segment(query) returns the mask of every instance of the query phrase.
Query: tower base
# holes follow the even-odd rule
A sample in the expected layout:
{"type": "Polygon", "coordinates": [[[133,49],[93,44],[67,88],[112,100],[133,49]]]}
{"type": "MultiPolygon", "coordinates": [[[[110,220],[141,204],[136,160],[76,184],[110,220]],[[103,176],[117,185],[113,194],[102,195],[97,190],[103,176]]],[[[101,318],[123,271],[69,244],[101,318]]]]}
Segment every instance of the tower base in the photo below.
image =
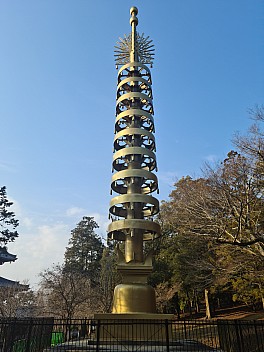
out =
{"type": "Polygon", "coordinates": [[[104,342],[116,340],[117,342],[126,341],[154,341],[162,343],[162,342],[166,343],[172,336],[172,326],[167,322],[173,319],[173,314],[139,314],[135,313],[125,314],[119,314],[107,313],[105,314],[95,314],[94,319],[98,320],[98,329],[96,332],[98,340],[104,342]]]}

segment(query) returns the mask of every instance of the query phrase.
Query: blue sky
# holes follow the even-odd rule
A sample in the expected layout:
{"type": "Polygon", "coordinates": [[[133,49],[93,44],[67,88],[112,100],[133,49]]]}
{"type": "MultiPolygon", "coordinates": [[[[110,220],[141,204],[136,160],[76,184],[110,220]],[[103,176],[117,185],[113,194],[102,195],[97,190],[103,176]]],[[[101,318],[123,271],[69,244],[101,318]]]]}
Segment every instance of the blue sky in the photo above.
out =
{"type": "Polygon", "coordinates": [[[99,234],[106,238],[105,231],[107,224],[115,110],[116,71],[113,56],[114,46],[119,37],[130,32],[129,19],[129,8],[134,5],[139,9],[139,32],[150,36],[154,40],[156,55],[152,72],[157,146],[158,174],[160,185],[160,199],[166,199],[176,178],[186,175],[198,176],[204,162],[221,160],[232,147],[231,140],[236,131],[245,132],[252,122],[249,118],[248,109],[263,103],[264,79],[264,4],[262,0],[166,0],[162,2],[146,0],[100,0],[96,1],[80,0],[1,0],[0,5],[0,117],[1,121],[0,156],[0,185],[6,185],[9,198],[14,201],[13,209],[20,221],[20,238],[9,246],[9,251],[19,256],[17,262],[0,267],[0,275],[16,280],[29,279],[33,287],[38,281],[38,273],[53,264],[62,261],[65,248],[70,237],[70,232],[84,215],[94,216],[100,225],[99,234]]]}

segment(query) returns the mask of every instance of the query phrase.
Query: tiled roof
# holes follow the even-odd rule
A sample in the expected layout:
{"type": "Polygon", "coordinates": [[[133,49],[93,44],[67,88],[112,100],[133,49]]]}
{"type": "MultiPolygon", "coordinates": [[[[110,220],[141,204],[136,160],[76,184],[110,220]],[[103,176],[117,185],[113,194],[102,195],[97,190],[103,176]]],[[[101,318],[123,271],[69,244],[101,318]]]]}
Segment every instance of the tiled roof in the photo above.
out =
{"type": "Polygon", "coordinates": [[[25,285],[21,284],[17,281],[13,281],[2,277],[0,277],[0,287],[9,287],[16,288],[20,290],[27,290],[29,287],[29,285],[25,285]]]}

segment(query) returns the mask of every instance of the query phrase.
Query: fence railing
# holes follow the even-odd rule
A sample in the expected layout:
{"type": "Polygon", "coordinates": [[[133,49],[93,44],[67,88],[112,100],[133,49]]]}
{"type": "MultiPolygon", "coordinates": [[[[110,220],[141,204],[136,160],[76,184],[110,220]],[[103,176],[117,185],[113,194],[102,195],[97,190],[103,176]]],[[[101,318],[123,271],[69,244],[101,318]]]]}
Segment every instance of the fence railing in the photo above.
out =
{"type": "Polygon", "coordinates": [[[45,348],[50,347],[50,343],[54,324],[54,318],[22,319],[5,318],[0,320],[0,351],[3,352],[25,352],[23,351],[32,352],[43,351],[45,348]]]}
{"type": "Polygon", "coordinates": [[[21,319],[13,319],[0,319],[0,352],[47,352],[64,351],[122,352],[192,352],[196,351],[227,352],[264,352],[264,321],[219,320],[215,321],[207,321],[195,320],[187,321],[165,320],[97,320],[85,319],[63,320],[51,318],[21,319]]]}

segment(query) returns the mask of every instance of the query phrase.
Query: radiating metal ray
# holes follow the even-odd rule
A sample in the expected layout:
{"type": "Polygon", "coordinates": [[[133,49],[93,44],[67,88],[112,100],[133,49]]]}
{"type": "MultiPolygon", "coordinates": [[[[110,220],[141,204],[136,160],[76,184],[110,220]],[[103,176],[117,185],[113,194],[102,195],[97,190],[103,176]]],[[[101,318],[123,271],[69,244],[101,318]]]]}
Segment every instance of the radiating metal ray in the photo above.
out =
{"type": "MultiPolygon", "coordinates": [[[[139,61],[145,64],[153,64],[153,58],[155,49],[151,39],[148,38],[150,36],[144,37],[144,33],[140,34],[136,32],[136,42],[135,44],[137,51],[139,61]]],[[[124,65],[130,61],[130,53],[132,49],[132,38],[131,34],[125,35],[124,34],[124,38],[119,37],[119,41],[117,43],[114,47],[117,50],[114,50],[115,54],[115,60],[117,65],[124,65]]]]}

